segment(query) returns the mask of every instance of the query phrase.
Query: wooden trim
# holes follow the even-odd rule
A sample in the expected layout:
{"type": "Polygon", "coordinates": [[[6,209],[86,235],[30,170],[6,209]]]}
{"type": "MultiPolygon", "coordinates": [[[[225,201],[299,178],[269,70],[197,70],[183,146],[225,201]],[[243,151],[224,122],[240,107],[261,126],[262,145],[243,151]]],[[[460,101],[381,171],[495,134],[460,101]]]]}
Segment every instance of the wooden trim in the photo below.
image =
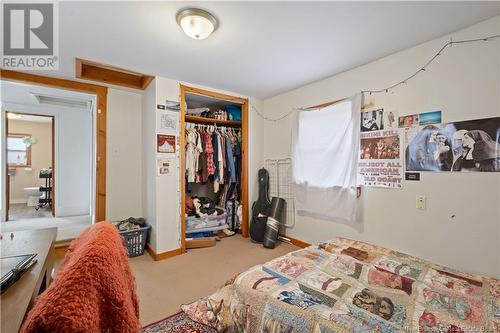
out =
{"type": "MultiPolygon", "coordinates": [[[[9,216],[10,196],[10,180],[9,169],[7,166],[5,169],[5,174],[6,184],[5,189],[6,187],[6,193],[5,198],[6,198],[5,202],[6,202],[5,214],[4,218],[6,222],[7,221],[9,220],[9,216]]],[[[7,112],[4,112],[4,115],[5,133],[8,133],[9,129],[8,122],[9,120],[7,116],[7,112]]],[[[7,155],[7,142],[5,142],[5,155],[7,155]]],[[[6,162],[7,160],[7,156],[5,156],[6,162]]]]}
{"type": "Polygon", "coordinates": [[[180,231],[181,249],[181,253],[186,253],[185,227],[185,188],[186,184],[185,171],[185,152],[184,154],[186,144],[185,139],[185,115],[186,109],[185,94],[186,88],[184,85],[180,85],[180,111],[179,109],[180,117],[180,145],[179,149],[180,161],[180,193],[181,197],[180,200],[181,204],[180,211],[180,231]]]}
{"type": "Polygon", "coordinates": [[[248,210],[250,206],[248,196],[248,123],[249,101],[245,98],[236,97],[224,94],[186,86],[180,84],[180,174],[181,212],[180,217],[181,229],[181,250],[184,254],[186,250],[185,233],[185,214],[184,210],[185,204],[185,188],[186,184],[185,177],[185,154],[183,154],[185,143],[185,122],[193,116],[186,116],[186,105],[185,96],[187,93],[211,97],[217,99],[228,101],[241,104],[242,108],[242,119],[241,123],[242,137],[242,156],[241,185],[241,203],[243,207],[242,212],[242,224],[241,222],[242,236],[246,238],[249,236],[249,229],[248,210]]]}
{"type": "Polygon", "coordinates": [[[181,85],[181,89],[184,93],[206,96],[211,97],[217,99],[228,101],[240,104],[244,104],[248,102],[248,99],[233,96],[211,91],[206,90],[187,86],[183,85],[181,85]]]}
{"type": "Polygon", "coordinates": [[[296,246],[301,248],[305,248],[311,246],[312,244],[305,242],[301,240],[290,237],[285,235],[284,238],[286,238],[290,239],[291,243],[296,246]]]}
{"type": "Polygon", "coordinates": [[[118,67],[84,59],[76,58],[75,61],[75,74],[77,78],[100,82],[136,89],[145,90],[150,83],[155,78],[153,76],[118,67]]]}
{"type": "Polygon", "coordinates": [[[324,103],[309,107],[303,109],[306,110],[313,110],[323,108],[334,104],[342,101],[346,99],[347,98],[344,98],[340,99],[324,103]]]}
{"type": "MultiPolygon", "coordinates": [[[[26,152],[27,160],[26,164],[7,164],[8,169],[9,168],[30,168],[31,166],[31,145],[28,147],[26,147],[26,152]]],[[[8,137],[21,138],[28,137],[32,137],[32,134],[26,133],[18,133],[8,132],[7,135],[7,139],[8,141],[8,137]]],[[[8,154],[8,142],[6,142],[6,150],[8,154]]]]}
{"type": "Polygon", "coordinates": [[[221,120],[190,115],[185,115],[185,121],[187,122],[200,124],[217,125],[229,127],[241,127],[243,122],[239,121],[225,120],[221,120]]]}
{"type": "Polygon", "coordinates": [[[59,245],[56,242],[54,249],[54,253],[56,257],[64,257],[69,247],[69,244],[65,244],[59,245]]]}
{"type": "Polygon", "coordinates": [[[52,166],[52,188],[51,199],[52,197],[51,210],[52,216],[55,217],[56,198],[56,194],[55,187],[56,182],[55,171],[56,173],[55,166],[55,134],[56,136],[55,129],[55,116],[52,116],[51,127],[51,136],[52,134],[51,140],[52,152],[51,150],[52,166]]]}
{"type": "Polygon", "coordinates": [[[183,254],[183,252],[181,248],[175,249],[170,251],[159,253],[155,253],[153,249],[151,248],[150,244],[146,244],[146,250],[151,257],[156,261],[162,260],[176,256],[183,254]]]}
{"type": "Polygon", "coordinates": [[[249,236],[249,207],[250,207],[248,191],[248,142],[249,132],[248,134],[249,105],[248,98],[242,105],[242,151],[241,162],[242,160],[241,181],[241,193],[242,215],[242,222],[241,226],[242,230],[242,236],[246,238],[249,236]]]}
{"type": "Polygon", "coordinates": [[[96,156],[96,200],[95,213],[96,221],[104,221],[106,214],[105,206],[106,200],[106,126],[107,100],[107,87],[97,85],[93,84],[63,79],[32,74],[27,73],[0,69],[0,79],[5,80],[28,83],[70,90],[93,94],[97,97],[97,112],[96,116],[97,122],[96,127],[96,143],[97,147],[96,156]]]}

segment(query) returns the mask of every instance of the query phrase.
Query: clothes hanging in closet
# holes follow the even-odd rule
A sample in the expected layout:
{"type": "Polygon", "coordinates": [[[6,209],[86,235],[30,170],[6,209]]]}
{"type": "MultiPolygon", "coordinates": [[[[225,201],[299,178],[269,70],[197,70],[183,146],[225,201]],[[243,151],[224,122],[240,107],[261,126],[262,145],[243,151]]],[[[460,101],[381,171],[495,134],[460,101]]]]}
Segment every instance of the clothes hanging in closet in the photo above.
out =
{"type": "Polygon", "coordinates": [[[222,127],[189,124],[186,129],[185,136],[186,141],[185,152],[186,156],[185,161],[187,187],[192,183],[205,183],[209,182],[213,183],[215,192],[219,192],[220,184],[235,184],[228,189],[234,188],[240,180],[241,162],[241,135],[238,130],[229,129],[222,127]]]}

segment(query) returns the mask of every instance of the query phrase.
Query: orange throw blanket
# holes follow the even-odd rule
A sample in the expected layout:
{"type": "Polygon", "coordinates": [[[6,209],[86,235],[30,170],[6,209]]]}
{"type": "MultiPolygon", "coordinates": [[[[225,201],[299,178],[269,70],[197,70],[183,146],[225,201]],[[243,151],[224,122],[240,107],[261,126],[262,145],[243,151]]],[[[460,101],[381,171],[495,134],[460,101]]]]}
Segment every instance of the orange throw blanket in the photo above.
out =
{"type": "Polygon", "coordinates": [[[89,228],[71,243],[57,275],[53,282],[45,292],[39,296],[35,305],[28,315],[21,329],[22,333],[41,332],[65,333],[84,332],[135,333],[140,330],[139,317],[139,310],[135,280],[130,267],[127,254],[121,237],[114,226],[107,222],[100,222],[89,228]]]}

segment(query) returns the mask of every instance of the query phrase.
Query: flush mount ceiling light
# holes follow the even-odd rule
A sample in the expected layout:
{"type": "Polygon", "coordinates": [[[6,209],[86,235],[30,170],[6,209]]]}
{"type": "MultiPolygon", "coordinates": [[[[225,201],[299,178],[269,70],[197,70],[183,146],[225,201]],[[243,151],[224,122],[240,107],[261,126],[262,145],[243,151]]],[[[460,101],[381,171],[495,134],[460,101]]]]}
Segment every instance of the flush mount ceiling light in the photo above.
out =
{"type": "Polygon", "coordinates": [[[176,17],[177,22],[184,32],[190,37],[194,39],[204,39],[208,37],[216,30],[218,26],[218,22],[216,18],[210,13],[204,10],[197,8],[188,8],[180,10],[177,14],[176,17]]]}

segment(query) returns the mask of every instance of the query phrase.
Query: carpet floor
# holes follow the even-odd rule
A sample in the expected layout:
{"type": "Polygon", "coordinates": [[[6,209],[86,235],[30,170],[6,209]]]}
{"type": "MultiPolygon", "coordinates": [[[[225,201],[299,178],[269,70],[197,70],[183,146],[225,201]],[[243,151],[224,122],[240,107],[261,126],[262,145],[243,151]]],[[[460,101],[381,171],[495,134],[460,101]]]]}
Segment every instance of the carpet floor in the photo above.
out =
{"type": "Polygon", "coordinates": [[[189,250],[186,254],[161,261],[155,261],[147,254],[130,260],[136,278],[140,305],[140,319],[143,326],[164,318],[178,311],[181,304],[189,303],[214,292],[233,276],[255,265],[263,263],[297,249],[295,246],[279,242],[275,249],[266,249],[260,244],[252,243],[249,238],[244,238],[239,235],[223,239],[214,247],[189,250]]]}

